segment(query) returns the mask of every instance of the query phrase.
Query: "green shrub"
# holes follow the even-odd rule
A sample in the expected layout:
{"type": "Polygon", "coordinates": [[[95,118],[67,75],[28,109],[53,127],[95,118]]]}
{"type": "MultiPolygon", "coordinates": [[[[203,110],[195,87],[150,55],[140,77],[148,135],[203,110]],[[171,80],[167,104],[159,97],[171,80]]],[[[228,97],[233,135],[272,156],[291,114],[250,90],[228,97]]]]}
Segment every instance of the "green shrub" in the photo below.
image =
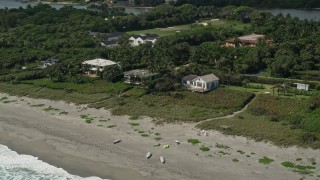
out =
{"type": "Polygon", "coordinates": [[[300,138],[300,141],[304,143],[311,143],[317,141],[318,141],[318,139],[316,135],[312,133],[303,133],[300,138]]]}
{"type": "Polygon", "coordinates": [[[132,126],[139,126],[141,124],[137,123],[127,123],[130,124],[132,126]]]}
{"type": "Polygon", "coordinates": [[[271,163],[275,160],[269,158],[265,156],[263,158],[259,159],[259,163],[266,165],[271,163]]]}
{"type": "Polygon", "coordinates": [[[133,120],[138,120],[139,118],[139,116],[132,116],[128,119],[133,120]]]}
{"type": "Polygon", "coordinates": [[[285,161],[287,162],[282,162],[281,165],[288,168],[294,168],[295,166],[295,164],[291,162],[285,161]]]}
{"type": "Polygon", "coordinates": [[[210,148],[205,146],[201,146],[203,147],[200,147],[200,150],[205,152],[210,150],[210,148]]]}
{"type": "Polygon", "coordinates": [[[195,145],[200,143],[202,142],[197,139],[188,139],[188,143],[189,143],[193,145],[195,145]]]}
{"type": "Polygon", "coordinates": [[[303,125],[304,129],[309,132],[320,132],[320,111],[319,109],[314,111],[313,111],[307,114],[308,115],[304,118],[304,122],[303,125]]]}
{"type": "Polygon", "coordinates": [[[232,159],[233,162],[239,162],[239,160],[237,159],[232,159]]]}
{"type": "Polygon", "coordinates": [[[142,137],[149,137],[149,135],[147,134],[141,134],[142,137]]]}
{"type": "Polygon", "coordinates": [[[68,112],[64,111],[59,113],[61,115],[68,115],[68,112]]]}
{"type": "Polygon", "coordinates": [[[216,147],[220,149],[230,149],[230,147],[229,146],[217,143],[216,143],[215,147],[216,147]]]}
{"type": "Polygon", "coordinates": [[[117,126],[115,125],[111,125],[107,126],[107,128],[112,128],[117,126]]]}
{"type": "Polygon", "coordinates": [[[1,101],[8,99],[7,97],[2,97],[0,100],[1,101]]]}
{"type": "Polygon", "coordinates": [[[44,104],[34,104],[36,105],[31,105],[31,107],[42,107],[46,105],[44,104]]]}

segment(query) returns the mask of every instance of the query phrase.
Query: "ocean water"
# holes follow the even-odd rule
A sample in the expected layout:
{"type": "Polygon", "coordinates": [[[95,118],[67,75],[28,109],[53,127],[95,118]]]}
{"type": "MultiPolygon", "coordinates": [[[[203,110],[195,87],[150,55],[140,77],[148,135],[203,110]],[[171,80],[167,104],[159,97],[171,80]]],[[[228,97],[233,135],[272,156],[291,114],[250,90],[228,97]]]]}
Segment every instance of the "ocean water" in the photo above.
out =
{"type": "Polygon", "coordinates": [[[40,160],[36,157],[28,155],[21,155],[16,152],[11,150],[6,146],[0,144],[0,180],[102,180],[101,178],[95,177],[89,177],[85,178],[78,176],[70,174],[62,168],[58,168],[40,160]]]}

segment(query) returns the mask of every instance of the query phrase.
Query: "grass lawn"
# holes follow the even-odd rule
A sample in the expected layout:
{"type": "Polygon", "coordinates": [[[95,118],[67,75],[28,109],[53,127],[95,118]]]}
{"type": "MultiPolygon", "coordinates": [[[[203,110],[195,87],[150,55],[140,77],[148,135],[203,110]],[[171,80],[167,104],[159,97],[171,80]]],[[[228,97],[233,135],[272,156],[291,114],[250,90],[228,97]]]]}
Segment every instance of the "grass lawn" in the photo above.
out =
{"type": "Polygon", "coordinates": [[[165,28],[157,28],[144,30],[134,31],[130,31],[126,33],[128,34],[132,34],[136,35],[148,33],[153,34],[158,34],[160,37],[174,35],[180,31],[192,30],[191,29],[191,24],[185,24],[187,25],[182,25],[169,27],[165,28]]]}
{"type": "Polygon", "coordinates": [[[60,89],[56,89],[44,88],[28,84],[15,84],[15,85],[4,83],[0,83],[0,86],[1,92],[8,93],[12,95],[22,96],[26,96],[34,98],[43,98],[53,100],[63,100],[68,102],[72,102],[78,104],[87,104],[96,102],[101,101],[110,97],[110,94],[104,93],[87,94],[85,95],[82,94],[77,92],[67,92],[66,90],[60,89]]]}
{"type": "MultiPolygon", "coordinates": [[[[179,32],[191,30],[195,28],[201,28],[201,26],[193,23],[191,23],[189,24],[181,25],[164,28],[157,28],[144,30],[134,31],[128,31],[127,34],[133,34],[135,35],[149,33],[154,34],[158,34],[160,37],[174,35],[179,32]]],[[[251,25],[247,24],[244,24],[240,22],[236,21],[226,20],[222,20],[212,19],[214,20],[208,19],[210,20],[203,20],[199,22],[202,22],[209,23],[207,24],[216,27],[225,27],[232,26],[234,29],[241,30],[245,29],[245,27],[249,27],[251,25]]]]}
{"type": "MultiPolygon", "coordinates": [[[[258,141],[270,141],[275,144],[281,146],[289,146],[296,145],[305,147],[320,148],[320,141],[312,142],[306,142],[301,140],[301,136],[306,132],[300,129],[293,129],[288,125],[284,123],[280,122],[274,122],[270,120],[267,116],[256,116],[251,114],[247,112],[244,112],[239,115],[233,118],[227,119],[220,119],[207,122],[200,124],[198,128],[207,130],[212,129],[217,130],[225,134],[232,135],[236,135],[248,137],[258,141]],[[221,128],[222,124],[231,127],[227,129],[221,128]]],[[[320,133],[316,133],[318,139],[320,139],[320,133]]]]}
{"type": "Polygon", "coordinates": [[[304,109],[308,106],[308,100],[304,99],[297,99],[281,97],[269,95],[265,95],[261,94],[256,97],[253,101],[248,108],[249,111],[254,114],[259,115],[264,115],[276,117],[281,117],[279,118],[285,117],[293,113],[300,111],[304,109]]]}
{"type": "Polygon", "coordinates": [[[245,24],[238,21],[231,20],[217,19],[211,19],[207,20],[203,20],[199,22],[202,22],[209,23],[207,24],[215,27],[225,27],[232,26],[234,29],[239,30],[244,30],[245,28],[249,28],[250,26],[250,24],[245,24]]]}
{"type": "MultiPolygon", "coordinates": [[[[264,89],[259,89],[247,88],[239,86],[229,86],[223,85],[220,87],[227,89],[240,91],[252,93],[257,94],[267,94],[265,93],[273,94],[272,88],[271,90],[272,85],[266,84],[260,84],[262,85],[266,88],[264,89]]],[[[252,84],[258,85],[257,83],[249,83],[252,84]]],[[[276,95],[276,92],[275,93],[276,95]]]]}
{"type": "MultiPolygon", "coordinates": [[[[278,94],[277,89],[272,90],[273,85],[268,84],[254,83],[248,83],[251,85],[260,85],[264,86],[264,89],[247,88],[239,86],[231,86],[221,85],[220,87],[227,89],[240,91],[252,93],[259,95],[257,94],[268,94],[276,96],[289,98],[298,99],[306,99],[310,98],[310,96],[304,95],[296,95],[289,94],[287,93],[285,97],[282,93],[278,94]]],[[[313,91],[308,91],[311,92],[313,91]]]]}
{"type": "Polygon", "coordinates": [[[277,145],[286,146],[296,145],[305,147],[307,146],[315,148],[320,148],[320,132],[317,127],[319,123],[319,110],[309,111],[307,110],[310,103],[310,99],[296,99],[262,94],[258,94],[249,106],[247,110],[235,117],[228,119],[220,119],[200,124],[198,127],[202,129],[213,129],[218,130],[226,134],[244,136],[252,138],[259,141],[265,140],[270,141],[277,145]],[[305,116],[300,116],[299,112],[305,114],[305,116]]]}
{"type": "Polygon", "coordinates": [[[24,84],[28,84],[32,85],[36,87],[43,87],[51,89],[64,90],[68,91],[69,92],[77,92],[82,94],[86,94],[107,93],[116,93],[123,92],[127,89],[131,87],[131,86],[122,82],[112,83],[108,82],[104,80],[93,80],[92,78],[92,82],[88,83],[83,83],[79,84],[74,82],[67,82],[69,81],[63,82],[53,82],[48,78],[46,79],[33,80],[27,81],[23,81],[24,84]]]}
{"type": "Polygon", "coordinates": [[[90,107],[111,109],[114,115],[148,116],[160,119],[167,122],[180,121],[192,121],[197,122],[205,119],[224,116],[241,109],[252,97],[252,93],[220,88],[204,94],[194,93],[187,91],[179,92],[182,96],[178,98],[170,95],[159,95],[147,94],[145,89],[135,87],[133,88],[128,85],[121,82],[117,83],[111,83],[100,80],[96,80],[90,83],[80,84],[69,82],[54,83],[48,79],[40,79],[42,80],[24,81],[24,84],[14,84],[0,83],[0,87],[1,91],[20,96],[27,96],[35,98],[44,98],[54,100],[62,100],[79,104],[89,104],[90,107]],[[118,96],[119,92],[123,92],[123,97],[118,96]]]}

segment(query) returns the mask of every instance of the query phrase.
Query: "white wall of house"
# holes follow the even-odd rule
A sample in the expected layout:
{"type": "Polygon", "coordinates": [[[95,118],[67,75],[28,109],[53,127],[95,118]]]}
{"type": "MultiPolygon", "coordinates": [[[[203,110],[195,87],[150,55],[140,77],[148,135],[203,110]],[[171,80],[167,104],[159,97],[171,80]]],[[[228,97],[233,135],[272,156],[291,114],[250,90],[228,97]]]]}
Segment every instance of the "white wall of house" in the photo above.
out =
{"type": "Polygon", "coordinates": [[[129,44],[132,46],[137,46],[136,43],[136,39],[134,37],[130,37],[129,40],[129,44]]]}
{"type": "Polygon", "coordinates": [[[141,44],[145,44],[147,42],[151,42],[153,45],[157,39],[148,39],[144,40],[139,37],[138,38],[130,37],[129,40],[129,44],[132,46],[139,46],[141,44]]]}
{"type": "Polygon", "coordinates": [[[132,46],[138,46],[138,45],[146,43],[144,41],[144,40],[139,37],[138,38],[130,37],[129,39],[131,47],[132,46]]]}
{"type": "Polygon", "coordinates": [[[210,90],[213,89],[217,88],[219,85],[219,81],[215,81],[207,82],[204,81],[200,78],[198,78],[192,81],[188,81],[187,80],[186,85],[190,85],[188,84],[192,85],[193,88],[206,89],[210,90]]]}
{"type": "Polygon", "coordinates": [[[309,89],[309,84],[306,84],[296,83],[298,91],[299,90],[304,90],[308,91],[309,89]]]}

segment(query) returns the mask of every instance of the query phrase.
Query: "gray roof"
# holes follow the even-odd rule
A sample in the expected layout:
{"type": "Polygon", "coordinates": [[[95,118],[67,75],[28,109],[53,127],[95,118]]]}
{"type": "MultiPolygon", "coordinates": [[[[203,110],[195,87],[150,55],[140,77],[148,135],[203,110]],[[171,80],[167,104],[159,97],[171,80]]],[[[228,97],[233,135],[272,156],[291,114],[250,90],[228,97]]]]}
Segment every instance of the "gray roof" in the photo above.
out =
{"type": "Polygon", "coordinates": [[[188,81],[196,79],[198,76],[196,75],[188,75],[182,78],[182,80],[184,80],[188,81]]]}
{"type": "Polygon", "coordinates": [[[136,76],[140,78],[144,78],[153,76],[159,74],[157,73],[153,73],[148,70],[140,69],[135,69],[137,70],[133,70],[124,72],[124,75],[132,76],[136,76]]]}
{"type": "Polygon", "coordinates": [[[105,35],[106,33],[95,32],[89,31],[88,34],[89,35],[93,36],[100,35],[105,35]]]}
{"type": "Polygon", "coordinates": [[[61,61],[59,59],[55,59],[51,58],[49,59],[48,59],[44,61],[41,62],[46,63],[55,64],[61,61]]]}
{"type": "Polygon", "coordinates": [[[155,34],[151,34],[148,33],[144,34],[135,35],[131,36],[134,37],[136,39],[140,37],[140,38],[144,40],[149,39],[155,39],[159,38],[159,35],[155,34]]]}
{"type": "Polygon", "coordinates": [[[125,34],[124,32],[110,32],[112,33],[108,33],[106,34],[107,38],[116,38],[117,37],[118,38],[125,34]]]}
{"type": "Polygon", "coordinates": [[[214,80],[219,80],[219,78],[213,74],[211,74],[213,73],[202,76],[198,77],[200,78],[204,81],[207,82],[216,81],[214,80]]]}

